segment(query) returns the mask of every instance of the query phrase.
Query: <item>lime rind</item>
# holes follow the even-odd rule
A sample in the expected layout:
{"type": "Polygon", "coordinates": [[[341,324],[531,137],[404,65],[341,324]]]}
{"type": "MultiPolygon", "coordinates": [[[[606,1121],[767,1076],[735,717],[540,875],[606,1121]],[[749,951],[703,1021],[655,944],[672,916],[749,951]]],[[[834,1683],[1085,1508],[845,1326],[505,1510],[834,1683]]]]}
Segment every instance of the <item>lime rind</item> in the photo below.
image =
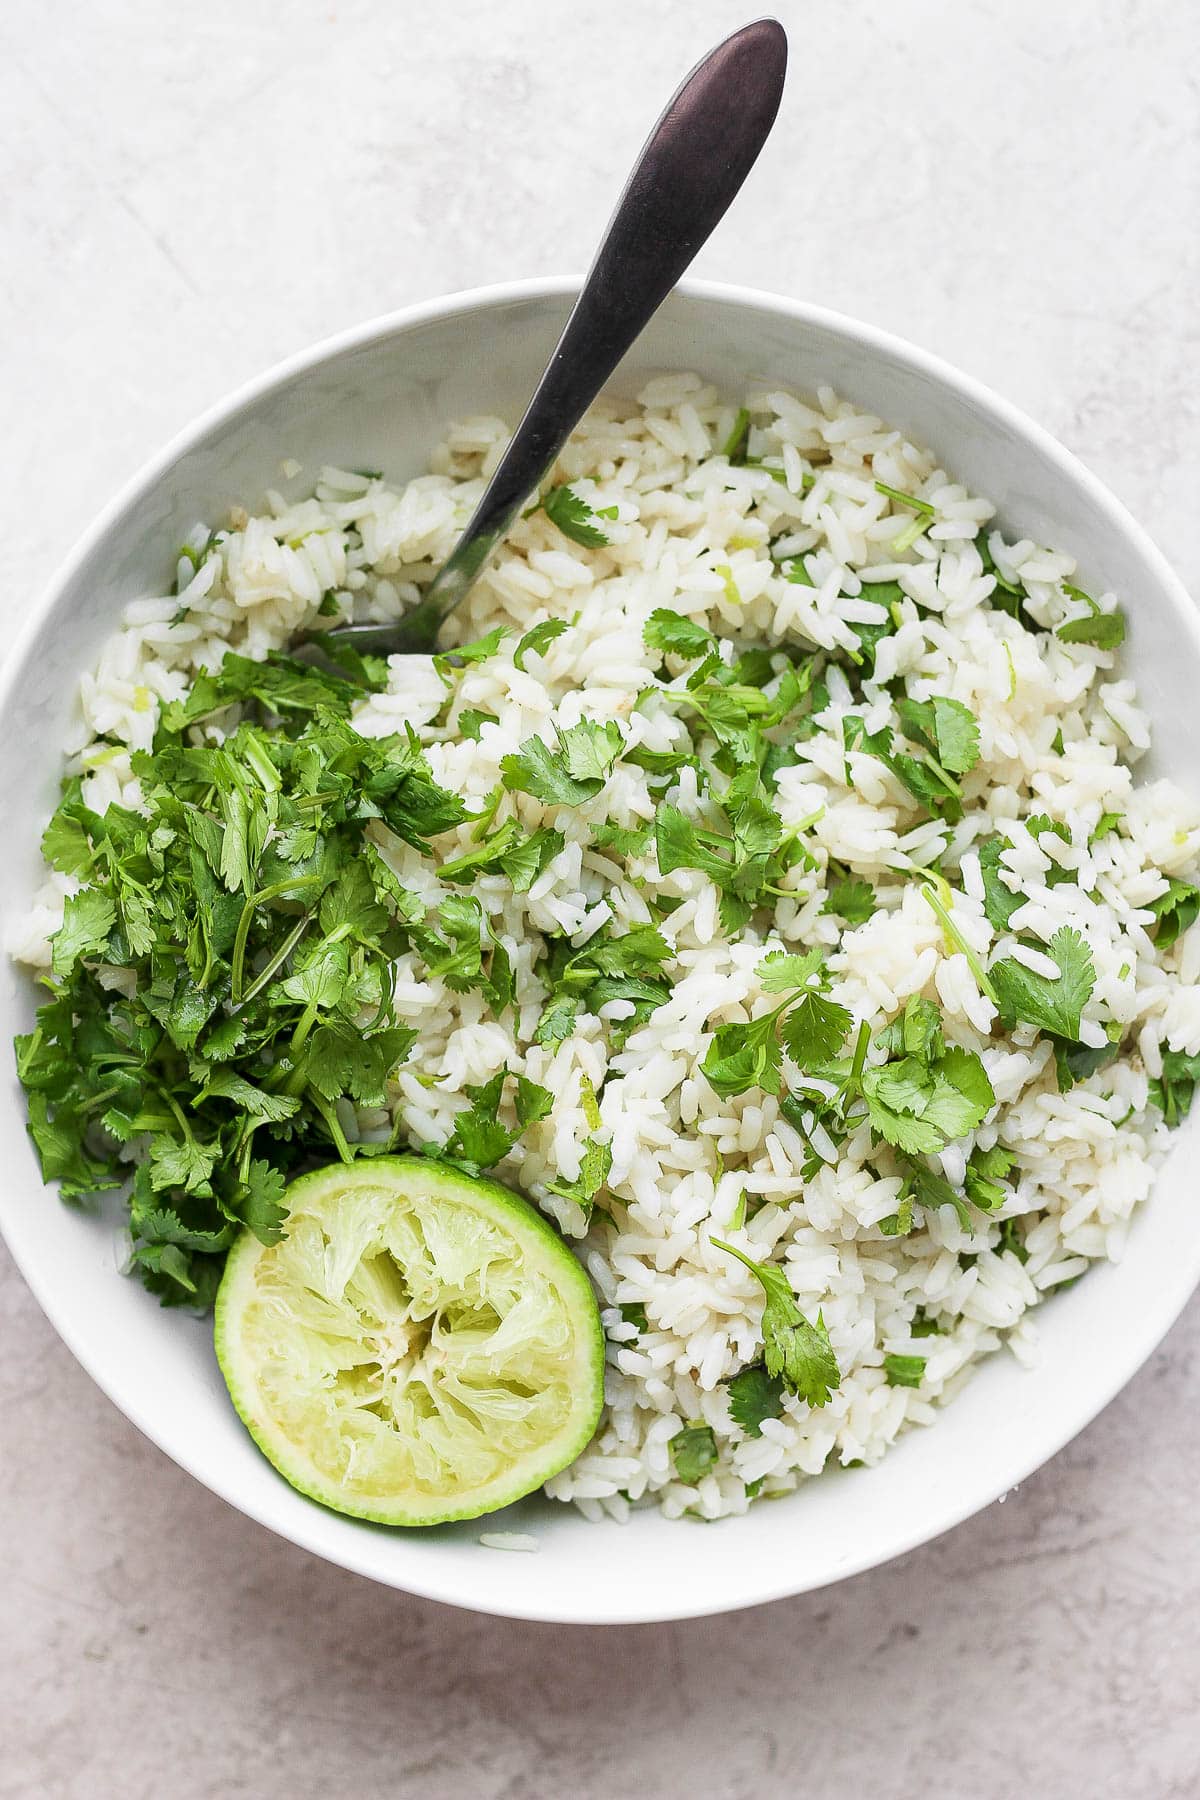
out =
{"type": "Polygon", "coordinates": [[[596,1300],[584,1270],[546,1220],[527,1201],[498,1185],[416,1157],[385,1157],[322,1169],[290,1185],[286,1236],[268,1247],[246,1231],[231,1251],[215,1305],[216,1354],[236,1409],[264,1454],[296,1489],[339,1512],[391,1525],[427,1525],[489,1513],[535,1490],[580,1454],[594,1432],[603,1402],[604,1341],[596,1300]]]}

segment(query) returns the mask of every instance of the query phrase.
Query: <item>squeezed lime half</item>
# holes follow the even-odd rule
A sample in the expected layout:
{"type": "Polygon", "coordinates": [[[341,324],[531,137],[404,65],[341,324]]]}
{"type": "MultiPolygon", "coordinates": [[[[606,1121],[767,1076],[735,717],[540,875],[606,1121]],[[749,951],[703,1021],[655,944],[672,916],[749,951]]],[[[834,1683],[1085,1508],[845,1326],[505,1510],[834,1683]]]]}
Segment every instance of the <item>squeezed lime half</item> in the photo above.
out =
{"type": "Polygon", "coordinates": [[[389,1524],[412,1526],[480,1516],[529,1493],[576,1458],[593,1434],[603,1402],[604,1341],[595,1295],[577,1259],[530,1203],[496,1184],[417,1158],[398,1155],[333,1166],[295,1180],[288,1190],[286,1237],[268,1248],[246,1231],[231,1251],[215,1304],[215,1350],[235,1408],[265,1455],[294,1488],[336,1511],[389,1524]]]}

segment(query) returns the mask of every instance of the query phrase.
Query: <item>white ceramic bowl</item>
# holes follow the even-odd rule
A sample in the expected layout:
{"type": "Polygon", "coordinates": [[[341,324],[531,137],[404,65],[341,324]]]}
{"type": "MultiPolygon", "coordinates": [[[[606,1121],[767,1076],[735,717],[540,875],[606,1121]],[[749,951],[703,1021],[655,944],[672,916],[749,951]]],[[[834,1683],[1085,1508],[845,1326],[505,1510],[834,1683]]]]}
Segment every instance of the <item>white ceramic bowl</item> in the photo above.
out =
{"type": "MultiPolygon", "coordinates": [[[[643,1512],[626,1526],[588,1524],[570,1510],[530,1500],[486,1528],[518,1524],[540,1536],[538,1555],[503,1554],[478,1545],[479,1523],[404,1533],[341,1518],[298,1496],[260,1456],[227,1401],[205,1322],[165,1310],[118,1270],[120,1236],[112,1219],[81,1216],[44,1191],[24,1128],[24,1101],[10,1073],[0,1114],[0,1227],[30,1286],[70,1349],[117,1406],[179,1464],[248,1516],[331,1561],[401,1589],[483,1611],[539,1619],[597,1622],[658,1620],[718,1612],[808,1590],[885,1561],[952,1527],[1023,1479],[1095,1417],[1157,1345],[1200,1279],[1200,1234],[1187,1158],[1195,1153],[1196,1119],[1182,1131],[1120,1266],[1099,1268],[1040,1314],[1044,1362],[1030,1375],[1005,1356],[989,1361],[931,1430],[909,1433],[874,1471],[830,1474],[786,1500],[706,1530],[643,1512]]],[[[38,873],[37,840],[56,793],[60,747],[76,684],[131,597],[164,591],[184,532],[270,486],[282,458],[382,467],[395,479],[419,473],[446,420],[484,411],[515,420],[567,312],[575,284],[559,281],[497,287],[413,308],[319,346],[245,387],[172,443],[103,514],[50,587],[7,660],[0,704],[0,768],[7,800],[8,912],[20,909],[38,873]]],[[[1159,554],[1102,485],[1038,427],[973,381],[899,340],[831,313],[735,288],[693,283],[670,298],[613,384],[633,392],[651,371],[695,368],[733,395],[764,380],[806,391],[823,381],[933,447],[946,467],[997,503],[1006,528],[1073,552],[1087,588],[1117,590],[1131,618],[1127,657],[1155,723],[1154,769],[1193,785],[1200,632],[1187,596],[1159,554]]],[[[32,986],[6,963],[0,976],[0,1039],[28,1026],[32,986]]]]}

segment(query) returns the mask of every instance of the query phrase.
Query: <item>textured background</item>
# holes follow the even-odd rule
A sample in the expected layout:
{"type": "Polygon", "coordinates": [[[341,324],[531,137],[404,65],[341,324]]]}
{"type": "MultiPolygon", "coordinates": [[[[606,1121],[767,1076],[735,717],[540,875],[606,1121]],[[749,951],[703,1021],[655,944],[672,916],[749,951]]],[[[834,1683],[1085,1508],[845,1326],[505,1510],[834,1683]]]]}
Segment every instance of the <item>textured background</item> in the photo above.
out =
{"type": "MultiPolygon", "coordinates": [[[[405,1598],[323,1566],[227,1510],[140,1439],[73,1365],[6,1260],[0,1263],[0,1797],[141,1800],[351,1794],[501,1800],[501,1796],[824,1796],[867,1788],[879,1800],[929,1793],[1137,1800],[1200,1794],[1195,1715],[1200,1636],[1194,1419],[1200,1314],[1194,1307],[1129,1391],[1069,1450],[1006,1502],[904,1561],[823,1594],[709,1622],[604,1632],[492,1622],[405,1598]]],[[[752,10],[725,0],[460,0],[446,4],[240,0],[46,0],[0,8],[0,485],[9,500],[0,545],[0,593],[13,618],[115,485],[198,410],[268,363],[347,323],[454,287],[581,267],[643,132],[687,64],[752,10]]],[[[935,0],[785,4],[795,60],[785,112],[752,185],[697,270],[815,299],[891,327],[957,362],[1036,414],[1119,491],[1195,586],[1200,445],[1196,413],[1200,17],[1193,0],[935,0]]]]}

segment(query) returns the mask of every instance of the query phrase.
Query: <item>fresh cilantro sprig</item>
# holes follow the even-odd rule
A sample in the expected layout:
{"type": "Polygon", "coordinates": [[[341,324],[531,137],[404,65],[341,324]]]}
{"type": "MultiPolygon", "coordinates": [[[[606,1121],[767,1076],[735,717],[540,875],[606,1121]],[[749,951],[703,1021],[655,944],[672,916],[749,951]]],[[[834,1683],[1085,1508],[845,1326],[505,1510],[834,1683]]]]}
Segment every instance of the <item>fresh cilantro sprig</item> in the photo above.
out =
{"type": "Polygon", "coordinates": [[[717,1028],[700,1068],[712,1088],[724,1099],[757,1087],[778,1095],[782,1081],[782,1048],[801,1069],[825,1063],[837,1055],[852,1022],[847,1008],[827,998],[819,950],[797,955],[776,952],[767,956],[757,970],[764,990],[789,996],[776,1009],[745,1024],[725,1024],[717,1028]]]}
{"type": "Polygon", "coordinates": [[[694,1486],[715,1467],[718,1455],[715,1438],[711,1428],[703,1423],[692,1423],[684,1426],[670,1441],[672,1461],[678,1479],[687,1486],[694,1486]]]}
{"type": "Polygon", "coordinates": [[[785,1271],[776,1265],[760,1263],[718,1238],[710,1239],[714,1246],[739,1260],[758,1280],[765,1297],[761,1326],[766,1374],[780,1380],[814,1408],[823,1407],[840,1384],[841,1375],[821,1313],[812,1325],[798,1308],[785,1271]]]}
{"type": "Polygon", "coordinates": [[[1086,610],[1058,626],[1054,635],[1062,642],[1070,644],[1084,644],[1107,650],[1119,648],[1125,641],[1126,629],[1124,616],[1119,607],[1107,612],[1089,595],[1074,585],[1064,582],[1064,590],[1072,600],[1082,604],[1086,610]]]}
{"type": "Polygon", "coordinates": [[[849,752],[856,751],[873,756],[886,766],[917,803],[932,815],[955,823],[962,815],[962,789],[960,777],[970,772],[979,760],[978,730],[972,714],[963,704],[943,695],[921,702],[903,698],[896,706],[905,736],[917,747],[917,754],[899,749],[890,726],[870,733],[862,714],[844,713],[842,723],[848,785],[852,785],[849,752]]]}

